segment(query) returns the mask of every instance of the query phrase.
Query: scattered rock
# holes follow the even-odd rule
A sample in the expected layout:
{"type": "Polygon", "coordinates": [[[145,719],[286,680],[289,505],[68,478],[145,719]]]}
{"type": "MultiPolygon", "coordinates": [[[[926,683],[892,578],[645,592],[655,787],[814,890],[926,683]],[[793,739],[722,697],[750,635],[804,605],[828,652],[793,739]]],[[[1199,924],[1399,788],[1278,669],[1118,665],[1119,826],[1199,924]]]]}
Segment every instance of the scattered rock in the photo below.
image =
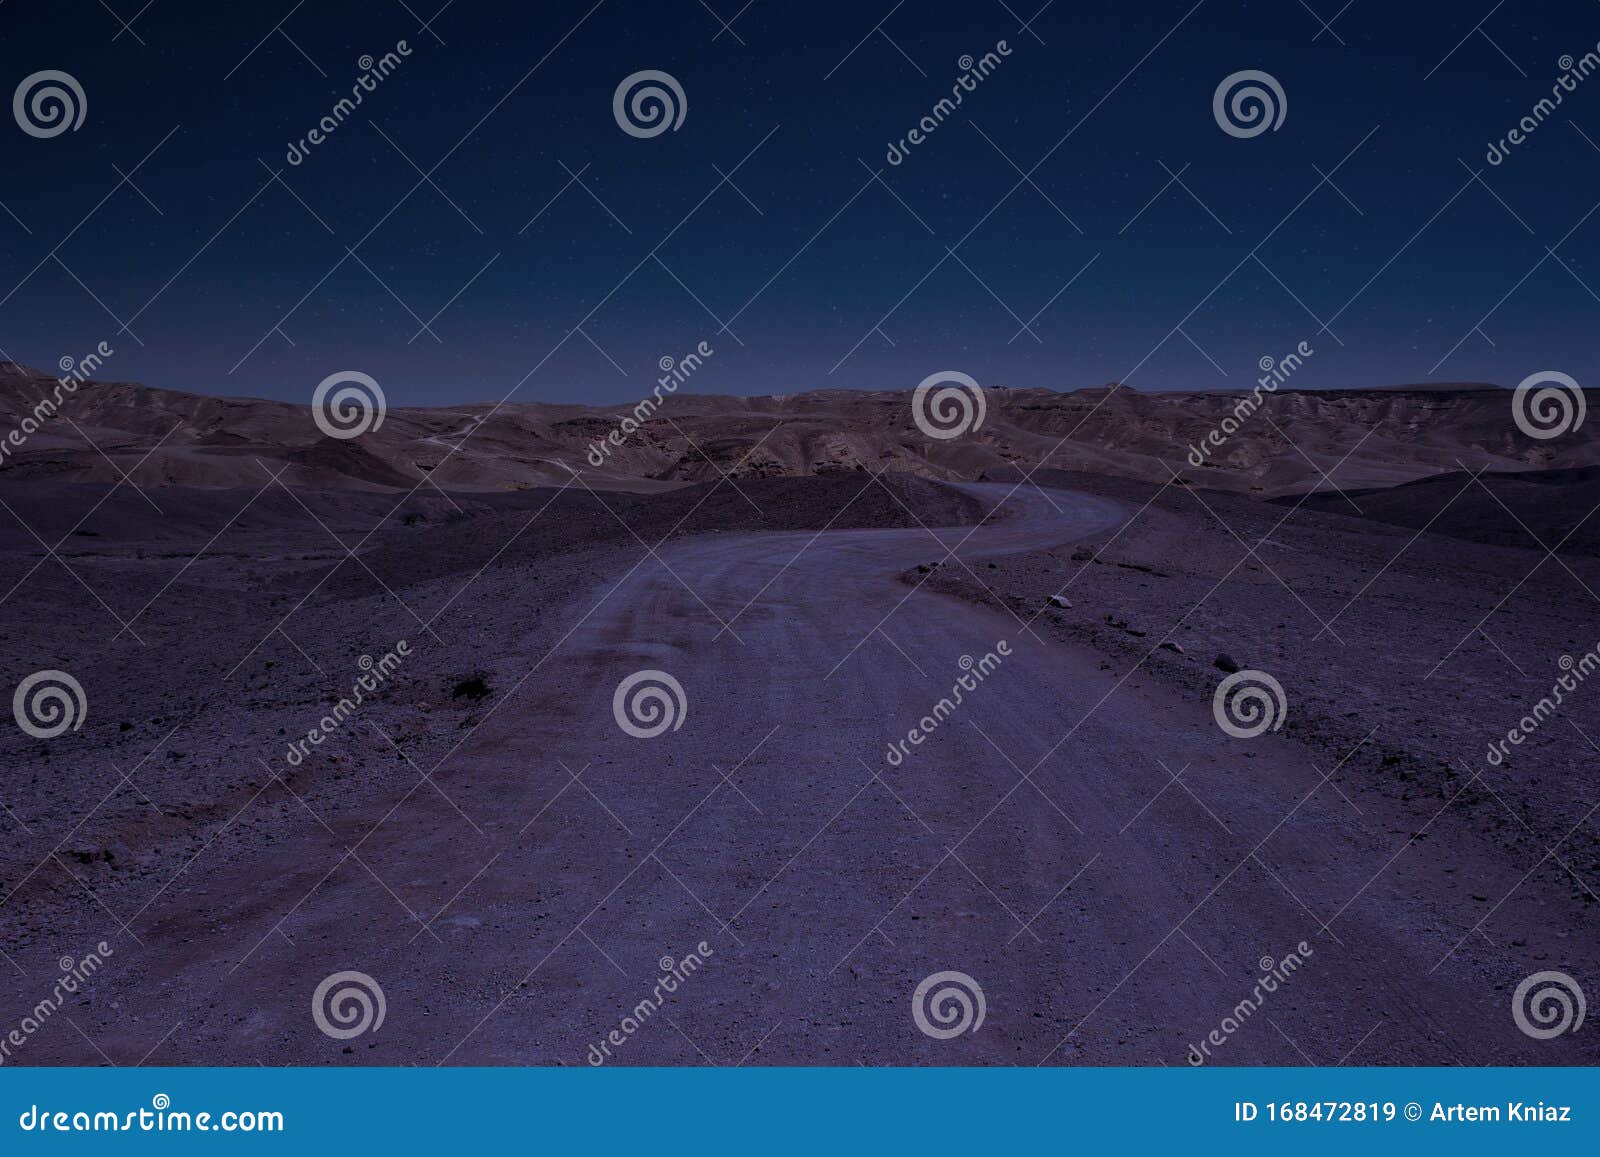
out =
{"type": "Polygon", "coordinates": [[[458,683],[452,691],[452,699],[458,699],[465,698],[471,701],[477,701],[489,695],[491,691],[482,675],[477,675],[458,683]]]}
{"type": "Polygon", "coordinates": [[[1051,595],[1049,601],[1051,605],[1060,608],[1071,608],[1073,605],[1070,600],[1060,595],[1051,595]]]}
{"type": "Polygon", "coordinates": [[[1214,666],[1226,673],[1233,673],[1237,672],[1241,669],[1238,663],[1226,653],[1219,653],[1213,661],[1214,666]]]}
{"type": "Polygon", "coordinates": [[[1170,641],[1165,641],[1160,644],[1161,648],[1180,654],[1185,654],[1184,648],[1180,644],[1170,641]]]}

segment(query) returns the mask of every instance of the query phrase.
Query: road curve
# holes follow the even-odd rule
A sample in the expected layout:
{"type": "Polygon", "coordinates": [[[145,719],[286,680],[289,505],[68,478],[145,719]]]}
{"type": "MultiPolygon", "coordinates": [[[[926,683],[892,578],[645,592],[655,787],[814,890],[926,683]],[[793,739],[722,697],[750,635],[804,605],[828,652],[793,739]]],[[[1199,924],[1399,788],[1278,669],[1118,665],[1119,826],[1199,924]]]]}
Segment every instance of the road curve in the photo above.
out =
{"type": "MultiPolygon", "coordinates": [[[[1130,513],[1108,499],[1034,490],[1012,496],[1003,519],[978,528],[710,535],[685,540],[586,597],[559,648],[531,634],[488,663],[503,695],[422,790],[390,811],[342,816],[314,847],[285,849],[236,894],[219,878],[206,912],[171,916],[142,959],[141,1020],[182,1020],[163,1055],[193,1062],[293,1062],[456,1063],[1174,1064],[1209,1037],[1210,1063],[1519,1062],[1533,1057],[1475,955],[1439,960],[1451,943],[1407,890],[1401,838],[1370,808],[1359,815],[1288,738],[1232,739],[1216,726],[1209,706],[1033,632],[1013,615],[911,587],[896,576],[952,547],[979,580],[987,557],[1061,544],[1115,526],[1130,513]],[[355,968],[380,980],[388,1006],[383,1028],[345,1046],[318,1033],[304,1007],[319,980],[355,968]],[[626,734],[613,714],[614,689],[641,669],[669,672],[686,697],[676,728],[649,739],[626,734]],[[922,1031],[912,997],[927,976],[962,972],[982,991],[983,1022],[947,1039],[922,1031]],[[952,693],[969,660],[981,663],[958,707],[896,761],[887,753],[952,693]],[[322,866],[358,839],[361,851],[321,885],[322,866]],[[219,920],[217,896],[248,895],[219,920]],[[1260,989],[1293,953],[1299,969],[1260,989]]],[[[1576,1060],[1549,1041],[1540,1063],[1576,1060]]],[[[997,502],[1007,487],[972,487],[997,502]]]]}

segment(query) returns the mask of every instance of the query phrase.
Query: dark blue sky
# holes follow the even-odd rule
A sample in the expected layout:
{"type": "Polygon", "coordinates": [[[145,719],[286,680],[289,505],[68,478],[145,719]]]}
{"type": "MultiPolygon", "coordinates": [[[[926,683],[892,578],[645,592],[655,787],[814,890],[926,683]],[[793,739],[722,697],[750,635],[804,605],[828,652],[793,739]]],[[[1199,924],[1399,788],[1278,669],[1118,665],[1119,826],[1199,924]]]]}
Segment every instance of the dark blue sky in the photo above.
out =
{"type": "Polygon", "coordinates": [[[327,373],[356,368],[377,377],[394,405],[501,399],[617,402],[648,391],[657,361],[708,341],[717,351],[688,389],[732,393],[912,386],[933,370],[960,369],[985,384],[1074,388],[1120,378],[1146,390],[1248,385],[1258,362],[1307,341],[1315,352],[1295,382],[1322,387],[1472,379],[1512,383],[1539,369],[1596,381],[1600,270],[1600,74],[1584,82],[1498,167],[1483,157],[1557,83],[1563,56],[1581,57],[1600,43],[1600,5],[1589,0],[1380,4],[1372,0],[1183,1],[1091,6],[1035,0],[822,4],[727,1],[480,3],[435,0],[229,5],[108,0],[132,31],[97,0],[12,0],[0,7],[7,91],[44,68],[71,73],[87,94],[81,129],[40,140],[3,121],[7,179],[0,187],[0,351],[44,369],[107,340],[116,350],[103,376],[199,391],[304,400],[327,373]],[[682,127],[648,140],[625,135],[611,113],[617,82],[643,68],[670,72],[688,96],[682,127]],[[1287,94],[1282,127],[1247,140],[1226,135],[1213,119],[1212,95],[1222,77],[1249,68],[1271,73],[1287,94]],[[357,80],[362,54],[380,55],[404,38],[413,52],[302,165],[284,156],[357,80]],[[980,56],[1004,38],[1012,54],[898,167],[883,157],[956,84],[962,55],[980,56]]]}

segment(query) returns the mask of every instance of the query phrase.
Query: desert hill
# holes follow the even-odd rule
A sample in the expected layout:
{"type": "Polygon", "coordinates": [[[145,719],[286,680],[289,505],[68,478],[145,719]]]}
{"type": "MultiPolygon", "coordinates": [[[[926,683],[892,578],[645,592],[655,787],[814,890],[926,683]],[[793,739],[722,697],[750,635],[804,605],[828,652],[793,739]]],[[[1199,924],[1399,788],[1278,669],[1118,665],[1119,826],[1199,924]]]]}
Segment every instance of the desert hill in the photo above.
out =
{"type": "MultiPolygon", "coordinates": [[[[349,441],[326,437],[314,423],[309,405],[255,399],[212,397],[120,382],[87,381],[0,462],[0,478],[110,483],[128,471],[142,487],[228,488],[261,484],[264,466],[298,487],[387,491],[409,489],[427,477],[444,490],[490,492],[560,484],[577,468],[593,487],[648,490],[731,477],[776,477],[887,470],[936,479],[976,479],[1010,469],[1037,466],[1164,481],[1174,469],[1190,484],[1269,496],[1308,491],[1354,449],[1335,479],[1342,488],[1385,487],[1466,468],[1518,472],[1600,465],[1600,448],[1591,425],[1548,442],[1525,437],[1511,421],[1511,391],[1481,383],[1406,385],[1374,390],[1286,390],[1264,395],[1263,404],[1198,468],[1189,463],[1189,450],[1233,415],[1245,393],[1225,391],[1148,393],[1117,385],[1062,392],[998,387],[985,390],[987,414],[979,430],[944,442],[927,437],[912,421],[912,391],[817,391],[784,396],[671,395],[596,468],[587,459],[590,448],[632,413],[632,403],[603,406],[515,402],[390,409],[381,427],[349,441]]],[[[17,427],[56,386],[53,378],[14,363],[0,363],[0,439],[17,427]]]]}

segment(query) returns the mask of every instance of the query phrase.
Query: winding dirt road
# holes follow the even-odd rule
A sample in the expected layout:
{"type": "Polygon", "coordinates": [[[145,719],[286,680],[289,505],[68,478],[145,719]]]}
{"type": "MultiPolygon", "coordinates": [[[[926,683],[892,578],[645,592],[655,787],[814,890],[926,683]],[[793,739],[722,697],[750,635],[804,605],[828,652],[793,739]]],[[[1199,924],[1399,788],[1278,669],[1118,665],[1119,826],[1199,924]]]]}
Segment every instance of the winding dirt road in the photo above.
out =
{"type": "MultiPolygon", "coordinates": [[[[143,1053],[158,1030],[174,1024],[151,1063],[585,1063],[612,1030],[611,1063],[1172,1064],[1217,1029],[1214,1063],[1576,1063],[1575,1038],[1535,1044],[1514,1028],[1496,949],[1471,943],[1439,963],[1454,941],[1418,889],[1437,853],[1384,816],[1379,799],[1350,800],[1284,735],[1238,740],[1219,730],[1210,707],[1053,640],[1009,614],[915,589],[895,576],[953,546],[978,580],[987,556],[1060,544],[1114,527],[1130,513],[1104,499],[1055,491],[1015,495],[1005,519],[979,528],[703,536],[680,543],[578,601],[583,615],[554,651],[533,635],[489,659],[494,707],[436,772],[437,791],[403,776],[382,808],[318,820],[299,844],[224,866],[153,911],[109,982],[129,1016],[98,1025],[101,1046],[143,1053]],[[326,1038],[307,1014],[318,981],[346,968],[372,975],[386,994],[383,1027],[347,1043],[326,1038]],[[613,714],[613,692],[628,675],[650,668],[672,674],[687,699],[677,727],[648,740],[625,734],[613,714]],[[984,1018],[976,1030],[939,1040],[918,1029],[912,995],[925,976],[963,972],[983,991],[984,1018]],[[952,691],[964,662],[994,654],[984,679],[895,766],[886,752],[952,691]],[[703,962],[653,1009],[661,967],[694,954],[703,962]],[[1294,952],[1300,967],[1264,996],[1256,982],[1294,952]]],[[[1007,488],[971,487],[993,501],[1007,488]]]]}

